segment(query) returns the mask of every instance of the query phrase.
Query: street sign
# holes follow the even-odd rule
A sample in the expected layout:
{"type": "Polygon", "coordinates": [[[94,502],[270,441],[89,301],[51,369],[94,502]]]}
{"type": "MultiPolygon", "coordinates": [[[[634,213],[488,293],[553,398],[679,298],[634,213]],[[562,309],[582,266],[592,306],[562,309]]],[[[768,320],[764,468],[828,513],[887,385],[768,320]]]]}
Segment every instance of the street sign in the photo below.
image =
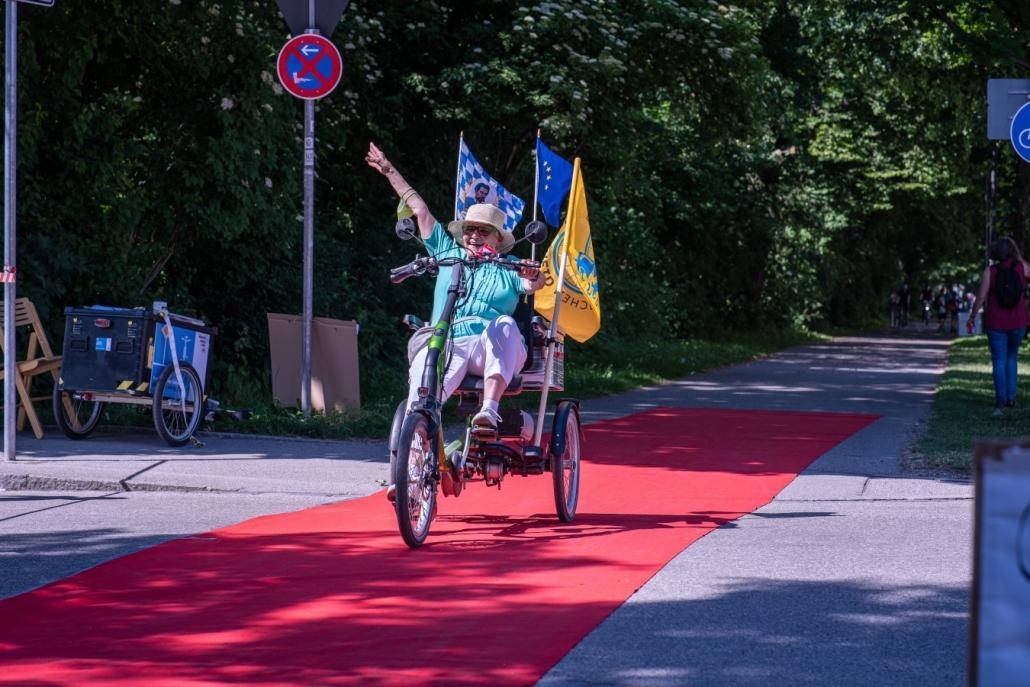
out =
{"type": "Polygon", "coordinates": [[[292,34],[297,37],[310,29],[317,29],[322,36],[330,38],[343,12],[351,0],[276,0],[279,8],[292,34]],[[314,24],[309,23],[309,15],[310,7],[309,3],[314,4],[314,24]]]}
{"type": "Polygon", "coordinates": [[[1030,162],[1030,101],[1019,108],[1013,117],[1010,127],[1010,140],[1017,154],[1026,162],[1030,162]]]}
{"type": "Polygon", "coordinates": [[[14,0],[22,3],[38,5],[48,7],[53,7],[55,3],[55,0],[14,0]]]}
{"type": "Polygon", "coordinates": [[[1022,105],[1030,101],[1030,79],[989,79],[987,86],[988,107],[987,112],[987,139],[992,140],[1005,140],[1009,139],[1010,126],[1013,115],[1022,105]]]}
{"type": "Polygon", "coordinates": [[[328,95],[338,84],[342,75],[342,59],[338,50],[332,42],[318,34],[303,34],[290,39],[282,48],[277,61],[277,70],[280,81],[286,90],[296,97],[307,100],[316,100],[328,95]]]}

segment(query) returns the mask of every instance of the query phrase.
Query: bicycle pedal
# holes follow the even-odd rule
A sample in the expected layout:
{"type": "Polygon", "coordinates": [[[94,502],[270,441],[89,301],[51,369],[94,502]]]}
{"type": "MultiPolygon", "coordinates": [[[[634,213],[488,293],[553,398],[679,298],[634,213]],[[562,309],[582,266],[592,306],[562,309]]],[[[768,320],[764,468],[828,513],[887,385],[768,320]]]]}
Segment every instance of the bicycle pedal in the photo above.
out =
{"type": "Polygon", "coordinates": [[[472,435],[478,439],[496,439],[498,435],[498,431],[497,428],[486,425],[477,426],[473,425],[471,429],[472,435]]]}

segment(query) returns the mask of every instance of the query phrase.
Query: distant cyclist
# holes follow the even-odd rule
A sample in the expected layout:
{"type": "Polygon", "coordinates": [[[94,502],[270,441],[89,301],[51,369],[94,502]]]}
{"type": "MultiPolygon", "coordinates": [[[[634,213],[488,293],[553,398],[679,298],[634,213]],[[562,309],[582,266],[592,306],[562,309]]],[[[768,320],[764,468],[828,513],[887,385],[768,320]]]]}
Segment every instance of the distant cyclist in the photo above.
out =
{"type": "Polygon", "coordinates": [[[929,285],[926,285],[922,291],[921,295],[922,313],[922,321],[925,327],[930,325],[930,317],[933,300],[933,292],[929,285]]]}

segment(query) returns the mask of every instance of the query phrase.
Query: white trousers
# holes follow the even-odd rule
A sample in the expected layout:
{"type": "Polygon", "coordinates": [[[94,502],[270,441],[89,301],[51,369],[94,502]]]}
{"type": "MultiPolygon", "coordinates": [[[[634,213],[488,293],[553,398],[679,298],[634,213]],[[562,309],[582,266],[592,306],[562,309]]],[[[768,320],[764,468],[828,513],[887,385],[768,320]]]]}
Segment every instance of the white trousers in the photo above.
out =
{"type": "MultiPolygon", "coordinates": [[[[522,368],[527,358],[527,351],[519,330],[513,318],[509,316],[502,316],[488,323],[481,335],[465,336],[452,340],[450,363],[445,373],[441,401],[450,397],[467,373],[488,378],[495,375],[501,375],[507,385],[522,368]]],[[[429,347],[424,347],[415,355],[409,370],[408,408],[418,399],[417,391],[422,382],[429,347]]]]}

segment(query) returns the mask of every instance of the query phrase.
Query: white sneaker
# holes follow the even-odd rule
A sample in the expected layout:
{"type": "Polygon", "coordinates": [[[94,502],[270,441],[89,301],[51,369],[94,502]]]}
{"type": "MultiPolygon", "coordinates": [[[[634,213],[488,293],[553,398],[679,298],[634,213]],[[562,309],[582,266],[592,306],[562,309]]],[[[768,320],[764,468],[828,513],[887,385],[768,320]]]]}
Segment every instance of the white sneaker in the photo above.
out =
{"type": "Polygon", "coordinates": [[[391,502],[395,502],[396,498],[396,484],[390,484],[387,489],[386,494],[387,499],[391,502]]]}
{"type": "Polygon", "coordinates": [[[495,411],[483,408],[472,418],[472,429],[474,433],[491,434],[496,434],[501,420],[499,414],[495,411]]]}

